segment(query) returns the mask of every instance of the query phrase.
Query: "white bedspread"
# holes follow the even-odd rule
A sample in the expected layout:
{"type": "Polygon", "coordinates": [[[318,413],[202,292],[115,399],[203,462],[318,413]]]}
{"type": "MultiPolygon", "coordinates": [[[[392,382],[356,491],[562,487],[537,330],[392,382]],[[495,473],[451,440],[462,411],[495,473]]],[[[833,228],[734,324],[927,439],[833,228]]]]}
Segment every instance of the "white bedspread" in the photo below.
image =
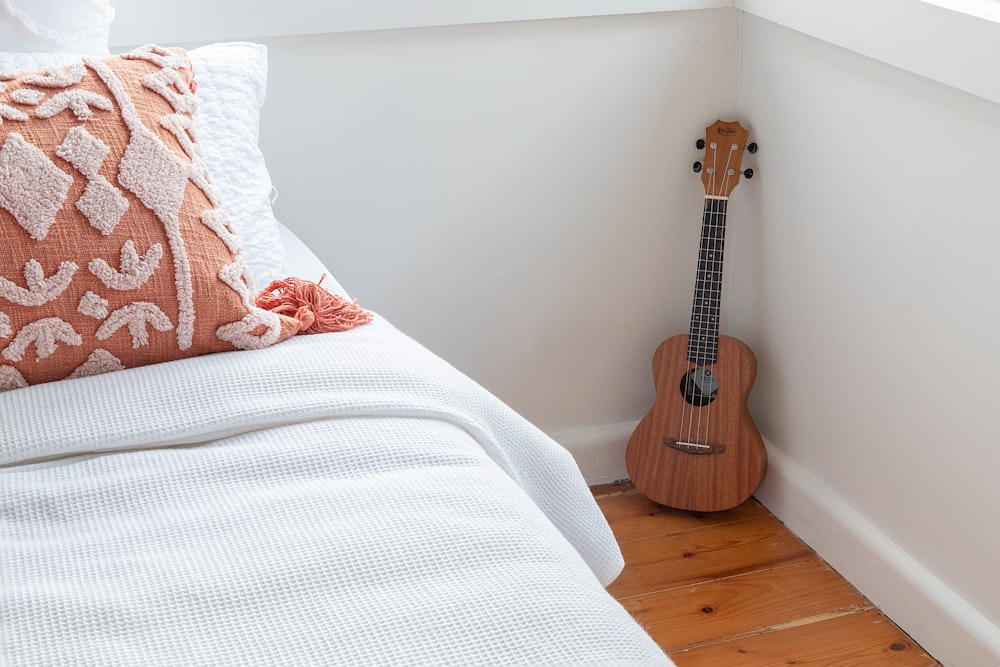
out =
{"type": "Polygon", "coordinates": [[[350,332],[295,338],[268,350],[223,354],[0,393],[0,665],[671,664],[604,588],[622,568],[619,549],[569,454],[473,382],[381,320],[350,332]]]}

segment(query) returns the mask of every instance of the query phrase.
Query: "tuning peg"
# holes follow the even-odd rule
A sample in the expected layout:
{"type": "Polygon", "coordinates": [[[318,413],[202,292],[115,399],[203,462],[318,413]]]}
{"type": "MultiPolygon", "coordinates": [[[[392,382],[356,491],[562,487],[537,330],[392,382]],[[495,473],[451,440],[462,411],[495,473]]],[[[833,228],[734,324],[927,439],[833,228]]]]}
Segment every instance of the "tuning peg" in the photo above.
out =
{"type": "Polygon", "coordinates": [[[699,151],[700,150],[704,149],[706,144],[704,139],[699,138],[696,142],[696,147],[699,151]]]}
{"type": "Polygon", "coordinates": [[[747,151],[751,154],[755,154],[758,150],[758,146],[756,142],[752,142],[747,145],[747,151]]]}
{"type": "Polygon", "coordinates": [[[754,173],[753,169],[751,168],[747,168],[742,172],[743,176],[747,179],[751,179],[753,177],[754,173]]]}
{"type": "Polygon", "coordinates": [[[700,173],[702,169],[702,163],[699,161],[695,161],[692,167],[694,172],[696,173],[700,173]]]}

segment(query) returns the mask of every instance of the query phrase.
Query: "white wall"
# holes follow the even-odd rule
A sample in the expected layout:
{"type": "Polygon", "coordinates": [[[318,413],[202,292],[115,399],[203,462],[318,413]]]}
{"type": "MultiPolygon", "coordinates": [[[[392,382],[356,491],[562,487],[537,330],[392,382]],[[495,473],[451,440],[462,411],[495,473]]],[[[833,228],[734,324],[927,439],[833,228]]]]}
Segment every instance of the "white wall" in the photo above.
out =
{"type": "Polygon", "coordinates": [[[757,352],[761,367],[751,406],[780,463],[760,494],[763,499],[910,632],[953,665],[995,665],[1000,659],[1000,579],[997,575],[1000,533],[995,527],[1000,504],[996,479],[1000,464],[1000,424],[996,419],[1000,365],[1000,241],[996,197],[1000,180],[1000,105],[898,69],[747,14],[743,22],[741,113],[754,121],[760,146],[760,176],[749,195],[751,233],[748,243],[731,246],[732,264],[741,275],[732,292],[732,324],[757,352]],[[825,494],[819,515],[839,502],[839,520],[801,511],[812,492],[825,494]],[[846,521],[847,544],[843,535],[825,524],[846,521]],[[804,478],[823,491],[796,489],[804,478]],[[950,624],[930,611],[953,613],[950,624]]]}
{"type": "Polygon", "coordinates": [[[690,169],[706,120],[733,114],[736,96],[738,17],[731,9],[434,28],[269,39],[271,79],[260,139],[278,192],[277,215],[309,243],[361,303],[376,310],[500,396],[543,429],[580,444],[614,438],[619,460],[604,480],[625,476],[620,455],[625,436],[653,400],[650,355],[659,340],[686,326],[702,202],[700,182],[690,169]]]}

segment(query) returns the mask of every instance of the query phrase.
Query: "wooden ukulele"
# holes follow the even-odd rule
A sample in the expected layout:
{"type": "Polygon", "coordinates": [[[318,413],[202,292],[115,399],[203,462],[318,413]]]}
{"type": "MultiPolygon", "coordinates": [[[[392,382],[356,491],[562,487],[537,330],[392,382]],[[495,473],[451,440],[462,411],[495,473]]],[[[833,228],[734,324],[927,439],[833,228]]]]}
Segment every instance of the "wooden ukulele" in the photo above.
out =
{"type": "MultiPolygon", "coordinates": [[[[740,340],[718,334],[726,213],[729,195],[738,183],[747,132],[738,122],[716,122],[706,129],[704,162],[694,163],[706,190],[697,273],[689,333],[668,338],[656,350],[652,361],[656,393],[655,403],[633,432],[626,449],[626,468],[636,489],[651,500],[670,507],[695,511],[717,511],[733,508],[749,498],[763,480],[767,464],[762,438],[748,411],[748,399],[758,366],[752,350],[740,340]]],[[[756,144],[749,144],[749,152],[756,152],[756,144]]]]}

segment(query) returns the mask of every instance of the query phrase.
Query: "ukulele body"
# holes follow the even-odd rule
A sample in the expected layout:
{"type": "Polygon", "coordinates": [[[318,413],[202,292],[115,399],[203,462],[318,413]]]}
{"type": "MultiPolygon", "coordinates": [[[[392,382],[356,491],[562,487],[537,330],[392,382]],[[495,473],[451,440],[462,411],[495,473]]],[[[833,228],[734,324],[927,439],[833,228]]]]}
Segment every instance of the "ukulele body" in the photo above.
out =
{"type": "Polygon", "coordinates": [[[626,452],[626,466],[633,484],[642,495],[665,506],[692,511],[707,512],[733,508],[748,499],[763,481],[767,465],[766,452],[759,432],[749,413],[748,399],[757,371],[756,358],[748,345],[734,338],[719,335],[717,361],[700,366],[688,360],[688,333],[669,338],[661,343],[653,356],[653,372],[657,397],[652,408],[639,423],[629,440],[626,452]]]}

